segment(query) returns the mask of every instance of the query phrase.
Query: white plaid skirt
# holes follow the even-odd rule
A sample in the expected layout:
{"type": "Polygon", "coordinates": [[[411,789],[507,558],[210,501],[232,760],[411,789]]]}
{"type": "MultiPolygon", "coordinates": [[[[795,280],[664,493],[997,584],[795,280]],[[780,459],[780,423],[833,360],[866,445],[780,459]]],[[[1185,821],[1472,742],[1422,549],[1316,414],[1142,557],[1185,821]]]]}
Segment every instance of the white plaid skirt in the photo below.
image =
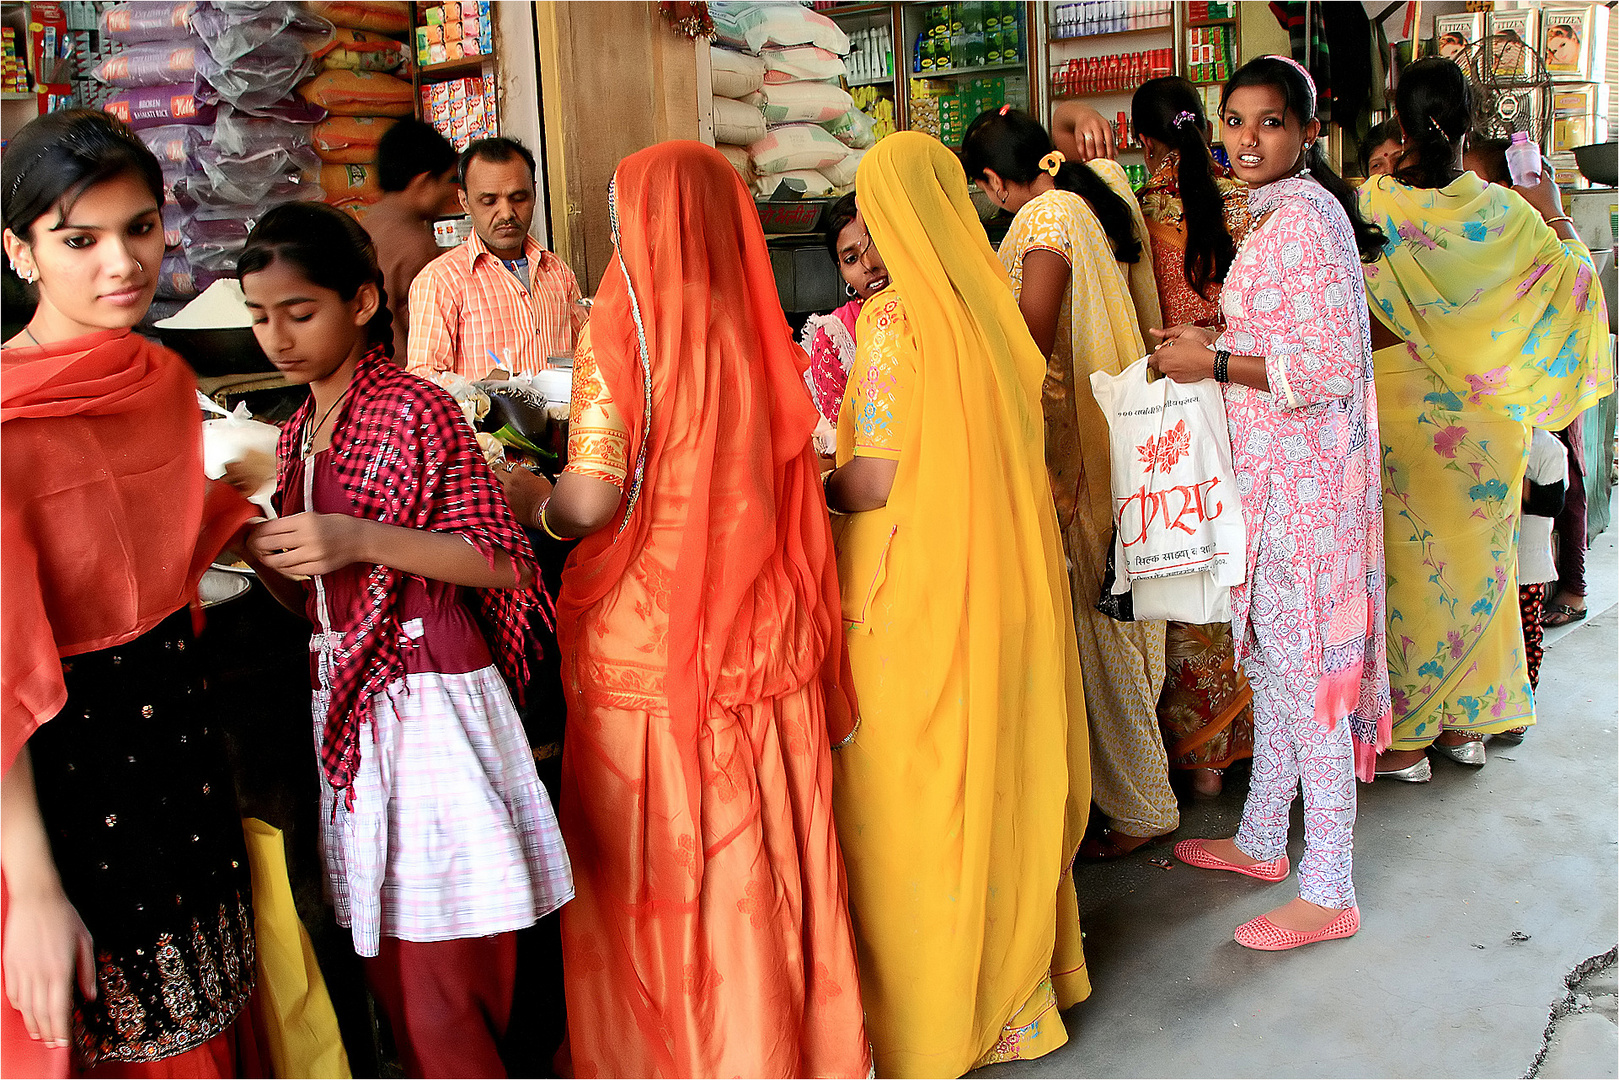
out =
{"type": "MultiPolygon", "coordinates": [[[[350,928],[358,955],[376,956],[381,934],[417,943],[484,936],[525,928],[574,897],[571,868],[551,803],[537,776],[532,754],[502,675],[492,666],[466,674],[411,673],[375,696],[372,722],[362,732],[361,762],[353,783],[354,809],[321,778],[322,848],[338,923],[350,928]]],[[[324,725],[325,693],[316,691],[313,709],[317,753],[324,725]]]]}

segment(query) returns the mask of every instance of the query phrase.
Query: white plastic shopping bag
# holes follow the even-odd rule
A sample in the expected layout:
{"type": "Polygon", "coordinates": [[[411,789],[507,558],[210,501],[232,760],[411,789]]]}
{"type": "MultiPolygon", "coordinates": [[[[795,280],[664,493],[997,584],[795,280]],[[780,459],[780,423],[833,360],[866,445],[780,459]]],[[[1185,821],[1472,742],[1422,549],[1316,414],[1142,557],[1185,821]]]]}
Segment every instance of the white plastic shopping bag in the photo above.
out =
{"type": "Polygon", "coordinates": [[[1131,592],[1134,618],[1206,623],[1229,618],[1229,588],[1244,581],[1246,566],[1246,534],[1233,469],[1223,398],[1214,381],[1185,384],[1163,379],[1148,382],[1147,358],[1142,358],[1118,375],[1092,374],[1092,389],[1109,424],[1115,535],[1115,593],[1131,592]]]}

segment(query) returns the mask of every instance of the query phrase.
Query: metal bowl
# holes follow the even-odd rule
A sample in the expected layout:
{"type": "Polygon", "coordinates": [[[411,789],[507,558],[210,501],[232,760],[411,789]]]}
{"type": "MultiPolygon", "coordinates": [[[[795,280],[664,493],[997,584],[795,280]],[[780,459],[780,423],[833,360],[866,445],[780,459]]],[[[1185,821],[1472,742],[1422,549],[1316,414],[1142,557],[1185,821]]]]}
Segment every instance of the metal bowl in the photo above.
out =
{"type": "Polygon", "coordinates": [[[248,591],[251,587],[251,578],[238,574],[212,568],[204,572],[199,584],[199,596],[202,607],[207,608],[235,599],[248,591]]]}
{"type": "Polygon", "coordinates": [[[1573,151],[1580,171],[1591,183],[1609,187],[1619,186],[1619,141],[1574,147],[1573,151]]]}

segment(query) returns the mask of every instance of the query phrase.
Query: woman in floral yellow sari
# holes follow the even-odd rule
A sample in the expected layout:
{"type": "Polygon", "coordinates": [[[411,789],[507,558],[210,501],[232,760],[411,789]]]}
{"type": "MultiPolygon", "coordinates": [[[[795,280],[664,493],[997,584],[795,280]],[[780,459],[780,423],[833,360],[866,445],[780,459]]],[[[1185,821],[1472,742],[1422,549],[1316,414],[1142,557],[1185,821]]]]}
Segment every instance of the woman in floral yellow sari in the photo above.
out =
{"type": "Polygon", "coordinates": [[[837,552],[847,641],[860,710],[859,727],[834,757],[836,821],[846,860],[868,1028],[881,1076],[957,1076],[979,1064],[1041,1056],[1067,1041],[1058,1011],[1088,996],[1071,866],[1090,802],[1085,706],[1061,540],[1044,459],[1041,390],[1045,367],[967,194],[963,167],[941,143],[920,133],[898,133],[879,142],[860,164],[856,199],[893,280],[861,313],[857,353],[839,423],[838,467],[825,482],[830,507],[847,513],[837,552]]]}
{"type": "Polygon", "coordinates": [[[1438,59],[1419,62],[1403,73],[1396,103],[1407,147],[1393,176],[1375,178],[1361,191],[1361,208],[1390,238],[1383,259],[1364,268],[1372,312],[1384,469],[1389,669],[1394,713],[1393,743],[1378,760],[1378,776],[1420,782],[1431,777],[1427,746],[1463,764],[1484,765],[1483,736],[1534,723],[1517,600],[1515,543],[1530,427],[1557,429],[1612,390],[1612,359],[1601,287],[1548,174],[1535,186],[1506,190],[1460,170],[1463,140],[1471,112],[1469,87],[1454,63],[1438,59]]]}

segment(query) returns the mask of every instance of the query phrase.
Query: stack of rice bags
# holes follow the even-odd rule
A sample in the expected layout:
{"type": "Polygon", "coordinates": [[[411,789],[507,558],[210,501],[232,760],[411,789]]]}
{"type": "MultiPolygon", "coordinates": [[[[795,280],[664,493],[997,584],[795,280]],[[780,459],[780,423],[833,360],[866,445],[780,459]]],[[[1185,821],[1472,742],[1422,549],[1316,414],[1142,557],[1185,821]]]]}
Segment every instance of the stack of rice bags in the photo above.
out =
{"type": "Polygon", "coordinates": [[[102,33],[116,48],[93,69],[95,77],[117,91],[103,107],[133,127],[159,158],[165,177],[164,226],[170,250],[164,260],[157,296],[168,301],[187,299],[232,270],[255,215],[274,203],[321,196],[304,174],[316,161],[308,149],[308,128],[324,114],[289,97],[292,87],[311,67],[309,48],[331,36],[332,26],[289,3],[250,3],[231,0],[115,3],[101,14],[102,33]]]}
{"type": "Polygon", "coordinates": [[[874,141],[870,119],[854,109],[853,101],[838,83],[848,75],[842,58],[850,49],[846,33],[823,15],[796,4],[720,2],[710,6],[720,44],[711,51],[716,143],[751,185],[756,196],[767,197],[785,180],[808,196],[826,195],[852,186],[861,152],[874,141]]]}
{"type": "Polygon", "coordinates": [[[317,73],[298,88],[299,95],[329,115],[313,129],[312,147],[319,160],[319,177],[326,201],[360,218],[381,195],[376,166],[380,138],[400,118],[414,113],[413,89],[410,81],[411,49],[407,42],[412,32],[409,0],[307,0],[306,8],[337,26],[332,41],[315,53],[317,73]]]}

